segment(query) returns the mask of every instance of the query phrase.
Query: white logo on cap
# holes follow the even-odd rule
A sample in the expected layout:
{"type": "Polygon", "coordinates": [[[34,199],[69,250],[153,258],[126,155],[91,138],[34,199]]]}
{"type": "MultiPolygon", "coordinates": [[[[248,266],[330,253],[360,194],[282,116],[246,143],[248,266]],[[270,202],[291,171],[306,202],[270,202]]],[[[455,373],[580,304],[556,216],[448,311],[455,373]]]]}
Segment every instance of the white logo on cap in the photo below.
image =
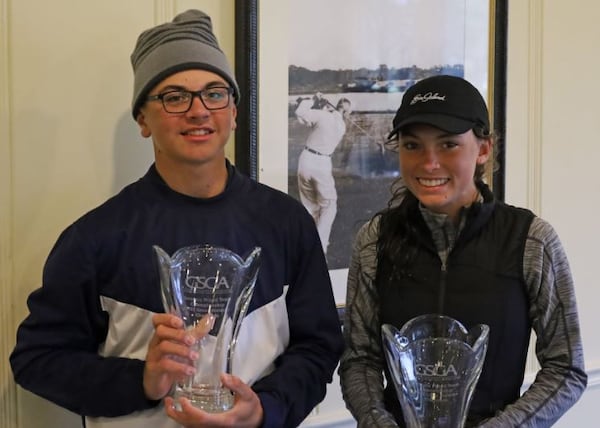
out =
{"type": "Polygon", "coordinates": [[[415,95],[412,100],[411,99],[410,105],[412,105],[418,102],[427,102],[432,100],[445,101],[445,99],[446,95],[442,96],[437,93],[427,92],[429,93],[423,94],[425,95],[419,94],[415,95]]]}

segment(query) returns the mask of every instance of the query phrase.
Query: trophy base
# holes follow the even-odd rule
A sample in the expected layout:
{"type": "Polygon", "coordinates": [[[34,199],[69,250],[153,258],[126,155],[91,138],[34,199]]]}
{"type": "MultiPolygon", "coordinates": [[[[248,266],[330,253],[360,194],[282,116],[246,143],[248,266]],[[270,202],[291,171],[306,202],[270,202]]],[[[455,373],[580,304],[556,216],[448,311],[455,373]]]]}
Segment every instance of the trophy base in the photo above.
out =
{"type": "Polygon", "coordinates": [[[232,409],[234,402],[234,397],[230,390],[222,387],[215,387],[203,385],[188,388],[176,387],[173,396],[175,403],[175,409],[182,410],[178,399],[182,397],[190,400],[192,405],[208,413],[219,413],[232,409]]]}

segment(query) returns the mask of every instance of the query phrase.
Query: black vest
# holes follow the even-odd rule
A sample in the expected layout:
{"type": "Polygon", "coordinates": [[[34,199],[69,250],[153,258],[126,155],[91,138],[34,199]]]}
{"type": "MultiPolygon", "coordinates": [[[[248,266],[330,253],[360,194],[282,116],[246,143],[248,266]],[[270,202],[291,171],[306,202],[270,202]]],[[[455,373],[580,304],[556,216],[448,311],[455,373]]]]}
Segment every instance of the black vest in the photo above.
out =
{"type": "MultiPolygon", "coordinates": [[[[484,366],[469,411],[469,421],[473,423],[494,415],[496,411],[518,399],[524,375],[531,325],[528,314],[529,304],[523,277],[523,260],[526,237],[534,216],[530,211],[510,206],[500,202],[491,201],[483,204],[475,204],[469,211],[467,222],[448,258],[444,273],[429,230],[422,217],[418,214],[419,248],[413,261],[400,278],[378,285],[380,297],[380,319],[382,324],[389,323],[400,329],[408,320],[416,316],[429,313],[440,313],[458,319],[467,329],[476,324],[487,324],[491,329],[484,366]]],[[[400,426],[405,426],[393,384],[386,369],[386,375],[389,381],[385,393],[386,408],[393,413],[400,426]]],[[[378,266],[377,278],[389,278],[390,266],[378,266]]],[[[412,204],[408,210],[418,210],[418,201],[408,197],[403,203],[412,204]]]]}

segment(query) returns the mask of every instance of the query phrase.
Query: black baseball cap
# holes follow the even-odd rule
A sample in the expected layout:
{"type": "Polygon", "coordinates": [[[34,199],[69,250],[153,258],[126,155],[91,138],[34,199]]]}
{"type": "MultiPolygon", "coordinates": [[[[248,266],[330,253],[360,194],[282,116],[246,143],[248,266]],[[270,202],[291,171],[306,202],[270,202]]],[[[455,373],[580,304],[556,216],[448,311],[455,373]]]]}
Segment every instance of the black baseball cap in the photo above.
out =
{"type": "Polygon", "coordinates": [[[436,75],[419,81],[409,88],[403,96],[401,104],[397,111],[392,123],[393,129],[388,136],[388,140],[394,138],[405,126],[416,123],[428,124],[452,134],[461,134],[476,127],[482,128],[484,134],[489,134],[490,130],[489,115],[485,101],[479,91],[471,83],[460,77],[445,75],[436,75]]]}

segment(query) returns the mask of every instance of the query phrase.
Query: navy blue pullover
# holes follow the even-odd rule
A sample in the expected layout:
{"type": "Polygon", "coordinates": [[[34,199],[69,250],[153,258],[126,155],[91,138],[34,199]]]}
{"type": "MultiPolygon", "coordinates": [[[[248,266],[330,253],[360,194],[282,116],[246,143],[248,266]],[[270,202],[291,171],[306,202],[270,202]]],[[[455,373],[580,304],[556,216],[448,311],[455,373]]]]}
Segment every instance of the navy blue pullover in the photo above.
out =
{"type": "Polygon", "coordinates": [[[185,246],[203,244],[224,247],[244,256],[255,247],[262,247],[260,272],[236,352],[243,361],[240,377],[258,393],[264,410],[264,427],[296,427],[323,398],[342,350],[342,339],[326,263],[312,218],[300,204],[288,195],[250,180],[228,163],[228,183],[223,193],[210,199],[189,198],[170,189],[152,166],[145,176],[75,222],[61,234],[45,263],[42,286],[31,294],[28,300],[29,314],[18,329],[16,346],[10,358],[16,381],[25,388],[86,418],[86,427],[173,427],[177,425],[167,417],[160,403],[145,399],[142,382],[145,353],[153,331],[150,318],[154,312],[163,312],[152,245],[158,245],[170,254],[185,246]]]}

